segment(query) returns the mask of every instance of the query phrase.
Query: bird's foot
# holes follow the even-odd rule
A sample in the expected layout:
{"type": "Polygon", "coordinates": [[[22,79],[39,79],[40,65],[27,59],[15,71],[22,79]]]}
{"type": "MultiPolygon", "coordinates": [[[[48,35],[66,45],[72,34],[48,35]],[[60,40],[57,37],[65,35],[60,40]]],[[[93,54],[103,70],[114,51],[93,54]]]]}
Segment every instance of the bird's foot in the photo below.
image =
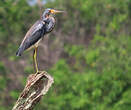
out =
{"type": "Polygon", "coordinates": [[[42,72],[43,71],[36,71],[36,74],[38,74],[42,72]]]}
{"type": "Polygon", "coordinates": [[[36,75],[42,73],[43,72],[47,72],[45,71],[38,71],[35,73],[36,75]]]}

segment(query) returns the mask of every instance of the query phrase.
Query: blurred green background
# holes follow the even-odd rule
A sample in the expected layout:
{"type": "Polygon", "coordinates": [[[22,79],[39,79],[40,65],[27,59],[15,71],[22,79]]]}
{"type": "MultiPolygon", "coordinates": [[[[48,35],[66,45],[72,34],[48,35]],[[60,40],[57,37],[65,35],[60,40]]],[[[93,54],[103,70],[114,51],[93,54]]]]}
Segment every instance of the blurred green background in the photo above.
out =
{"type": "MultiPolygon", "coordinates": [[[[54,77],[55,82],[47,94],[43,98],[41,102],[35,107],[35,110],[131,110],[131,1],[129,0],[45,0],[41,2],[42,7],[42,11],[48,7],[66,11],[66,14],[56,16],[57,24],[54,30],[51,34],[45,36],[45,39],[41,43],[41,45],[38,50],[38,54],[39,68],[48,72],[54,77]]],[[[1,0],[0,3],[0,110],[11,110],[18,97],[20,93],[23,89],[26,82],[26,78],[34,71],[32,63],[32,51],[26,53],[21,57],[16,57],[15,54],[20,44],[20,43],[28,29],[33,25],[36,20],[40,18],[40,8],[36,0],[1,0]]]]}

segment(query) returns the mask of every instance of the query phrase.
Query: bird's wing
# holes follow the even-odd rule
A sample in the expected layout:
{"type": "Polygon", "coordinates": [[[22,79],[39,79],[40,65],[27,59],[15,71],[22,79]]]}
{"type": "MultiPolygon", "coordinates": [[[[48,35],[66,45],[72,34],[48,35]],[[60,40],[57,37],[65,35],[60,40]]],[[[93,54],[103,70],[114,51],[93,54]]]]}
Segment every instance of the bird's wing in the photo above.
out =
{"type": "Polygon", "coordinates": [[[16,54],[19,56],[23,53],[23,51],[29,48],[33,45],[42,37],[42,33],[44,33],[43,30],[44,32],[43,26],[44,28],[44,23],[42,21],[38,20],[29,30],[26,34],[18,50],[16,54]]]}

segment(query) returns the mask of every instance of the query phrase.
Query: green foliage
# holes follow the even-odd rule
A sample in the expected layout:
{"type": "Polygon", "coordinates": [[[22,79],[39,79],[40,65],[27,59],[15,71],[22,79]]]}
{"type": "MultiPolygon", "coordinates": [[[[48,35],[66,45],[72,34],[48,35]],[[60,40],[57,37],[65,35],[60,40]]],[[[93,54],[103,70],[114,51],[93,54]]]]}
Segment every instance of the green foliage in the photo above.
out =
{"type": "Polygon", "coordinates": [[[19,95],[19,91],[14,91],[16,90],[10,92],[10,96],[14,99],[17,100],[19,95]]]}
{"type": "Polygon", "coordinates": [[[131,57],[127,51],[129,51],[130,47],[131,37],[129,36],[123,37],[125,36],[118,36],[118,38],[110,37],[108,37],[96,36],[92,42],[91,43],[89,48],[87,49],[83,47],[74,45],[71,47],[72,46],[67,46],[65,47],[65,51],[69,53],[70,57],[74,57],[76,61],[77,61],[81,64],[78,65],[86,64],[82,67],[80,66],[76,69],[81,71],[74,71],[74,65],[70,64],[64,59],[59,60],[59,61],[49,72],[53,74],[55,81],[54,87],[49,93],[43,100],[44,103],[40,105],[39,104],[38,109],[40,106],[45,109],[52,110],[52,109],[57,110],[62,110],[60,109],[68,110],[66,109],[73,110],[88,110],[86,109],[93,110],[121,110],[125,109],[129,110],[131,108],[131,104],[130,99],[131,101],[130,92],[131,78],[130,73],[131,71],[129,66],[131,61],[131,57]],[[83,57],[78,57],[80,55],[83,57]]]}
{"type": "MultiPolygon", "coordinates": [[[[41,110],[45,109],[50,110],[115,110],[130,110],[131,108],[131,65],[131,24],[130,20],[131,16],[131,0],[64,0],[48,0],[44,7],[49,7],[64,10],[66,11],[66,14],[62,16],[57,16],[58,20],[56,26],[58,26],[63,35],[63,41],[57,42],[61,44],[64,42],[63,52],[64,57],[60,58],[58,62],[51,68],[50,68],[48,72],[51,73],[54,78],[55,82],[49,92],[42,100],[38,106],[34,109],[41,110]],[[89,44],[87,40],[90,40],[89,44]]],[[[5,66],[6,65],[2,62],[4,59],[7,64],[8,60],[13,63],[14,61],[20,62],[20,60],[15,57],[15,53],[18,47],[18,45],[28,29],[34,22],[36,18],[39,19],[38,7],[34,6],[29,6],[26,0],[7,0],[5,1],[0,1],[0,51],[1,55],[0,68],[0,110],[4,110],[11,109],[20,92],[14,86],[10,87],[8,77],[14,78],[13,69],[5,66]],[[10,72],[9,77],[5,74],[10,72]]],[[[18,81],[11,82],[15,83],[19,82],[21,85],[19,86],[24,86],[26,81],[26,77],[18,74],[18,81]]],[[[25,67],[23,71],[28,74],[33,72],[33,68],[29,65],[24,65],[25,67]]],[[[23,64],[32,64],[32,56],[30,59],[24,58],[28,61],[23,64]]]]}
{"type": "Polygon", "coordinates": [[[5,66],[4,66],[3,62],[0,62],[0,72],[1,74],[5,74],[6,72],[5,66]]]}
{"type": "Polygon", "coordinates": [[[33,68],[28,66],[24,68],[26,69],[24,70],[26,74],[29,73],[27,74],[33,73],[33,68]]]}
{"type": "MultiPolygon", "coordinates": [[[[0,76],[0,82],[1,86],[0,84],[0,90],[5,90],[3,89],[5,88],[7,83],[4,77],[0,76]]],[[[1,92],[2,91],[0,91],[0,92],[1,92]]]]}

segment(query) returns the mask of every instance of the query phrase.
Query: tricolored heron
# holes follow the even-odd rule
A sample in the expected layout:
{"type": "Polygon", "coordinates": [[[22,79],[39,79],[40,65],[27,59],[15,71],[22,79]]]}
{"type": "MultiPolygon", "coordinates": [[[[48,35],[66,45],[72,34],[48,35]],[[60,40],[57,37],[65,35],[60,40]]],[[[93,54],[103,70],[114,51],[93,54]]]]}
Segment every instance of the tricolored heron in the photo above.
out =
{"type": "Polygon", "coordinates": [[[43,37],[46,34],[50,32],[54,29],[55,23],[55,18],[52,16],[50,15],[54,14],[63,12],[64,11],[60,11],[48,8],[47,10],[46,8],[42,15],[41,19],[35,22],[35,23],[29,30],[26,34],[17,52],[16,53],[17,56],[21,56],[22,54],[25,50],[29,50],[30,48],[34,48],[33,57],[35,65],[35,68],[37,73],[39,72],[38,69],[37,58],[36,60],[37,56],[37,51],[38,45],[40,41],[43,37]]]}

